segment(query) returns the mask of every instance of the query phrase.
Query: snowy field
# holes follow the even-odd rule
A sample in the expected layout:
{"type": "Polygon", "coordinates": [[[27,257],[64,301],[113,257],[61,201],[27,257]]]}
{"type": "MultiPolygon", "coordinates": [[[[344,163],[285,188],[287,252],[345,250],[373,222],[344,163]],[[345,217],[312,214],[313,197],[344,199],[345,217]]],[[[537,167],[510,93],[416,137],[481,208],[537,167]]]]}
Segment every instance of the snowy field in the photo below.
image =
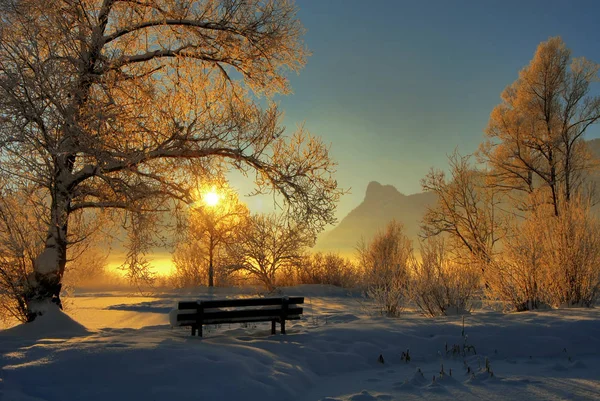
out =
{"type": "Polygon", "coordinates": [[[168,324],[168,311],[181,299],[236,297],[243,290],[218,290],[211,294],[164,293],[149,297],[126,296],[122,293],[80,293],[67,302],[67,315],[55,311],[51,319],[39,319],[32,324],[0,331],[0,401],[217,400],[267,401],[272,400],[384,401],[395,400],[600,400],[600,309],[581,309],[513,314],[507,314],[481,309],[466,317],[463,338],[461,317],[425,318],[411,311],[397,320],[371,316],[361,298],[332,287],[300,286],[284,291],[289,295],[306,296],[304,319],[298,322],[288,322],[288,335],[270,335],[270,323],[208,327],[203,338],[191,337],[189,328],[171,328],[168,324]],[[408,348],[411,361],[403,360],[402,355],[408,348]],[[461,353],[451,352],[454,344],[460,345],[461,353]]]}

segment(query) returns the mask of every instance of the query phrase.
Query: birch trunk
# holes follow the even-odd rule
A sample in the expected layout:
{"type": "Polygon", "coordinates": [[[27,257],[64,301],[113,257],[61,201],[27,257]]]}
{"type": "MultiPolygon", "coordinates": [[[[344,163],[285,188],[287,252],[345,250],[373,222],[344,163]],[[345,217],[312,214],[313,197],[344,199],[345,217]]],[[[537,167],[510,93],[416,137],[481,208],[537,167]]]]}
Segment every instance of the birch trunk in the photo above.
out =
{"type": "Polygon", "coordinates": [[[51,217],[45,242],[44,249],[34,262],[34,271],[28,276],[27,291],[24,298],[27,306],[27,321],[33,321],[37,316],[42,314],[49,303],[54,304],[62,309],[60,294],[62,287],[61,283],[67,261],[67,251],[68,241],[67,237],[70,202],[69,189],[65,177],[69,173],[67,167],[59,165],[51,193],[52,199],[50,207],[51,217]]]}

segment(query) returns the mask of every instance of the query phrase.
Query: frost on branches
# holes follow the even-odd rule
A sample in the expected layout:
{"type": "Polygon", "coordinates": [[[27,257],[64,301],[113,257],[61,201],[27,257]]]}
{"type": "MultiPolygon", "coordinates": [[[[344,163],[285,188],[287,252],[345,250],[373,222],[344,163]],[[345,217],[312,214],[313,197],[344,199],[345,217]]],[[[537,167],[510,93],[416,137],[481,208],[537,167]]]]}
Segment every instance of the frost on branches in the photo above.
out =
{"type": "Polygon", "coordinates": [[[208,0],[127,2],[111,0],[77,2],[68,0],[0,2],[0,143],[1,171],[12,187],[34,186],[44,191],[45,247],[35,260],[25,296],[32,320],[37,314],[31,307],[38,301],[51,300],[60,306],[60,292],[69,246],[87,236],[73,236],[75,220],[85,228],[96,215],[110,213],[106,221],[119,223],[131,232],[130,272],[143,272],[144,260],[141,256],[156,238],[152,234],[160,220],[146,215],[171,209],[175,202],[188,202],[196,179],[210,179],[230,167],[255,174],[258,192],[279,192],[293,214],[316,230],[333,221],[334,206],[340,194],[332,174],[336,165],[330,160],[326,145],[302,130],[286,138],[279,123],[281,113],[270,99],[276,94],[287,94],[290,90],[285,73],[302,69],[308,54],[302,40],[303,29],[292,2],[225,0],[208,0]],[[258,104],[257,97],[267,98],[264,109],[258,104]],[[135,231],[140,226],[147,234],[135,231]]]}

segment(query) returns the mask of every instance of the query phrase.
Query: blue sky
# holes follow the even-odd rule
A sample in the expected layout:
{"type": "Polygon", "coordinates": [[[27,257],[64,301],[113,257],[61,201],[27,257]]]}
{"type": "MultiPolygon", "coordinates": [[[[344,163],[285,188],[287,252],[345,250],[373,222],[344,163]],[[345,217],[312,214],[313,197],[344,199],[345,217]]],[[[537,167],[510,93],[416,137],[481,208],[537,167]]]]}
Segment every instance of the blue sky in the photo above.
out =
{"type": "MultiPolygon", "coordinates": [[[[277,99],[286,114],[284,123],[291,131],[299,123],[331,145],[332,156],[339,162],[337,178],[341,186],[351,189],[351,193],[343,198],[338,207],[338,217],[342,218],[362,201],[367,184],[373,180],[393,185],[402,193],[409,194],[421,191],[419,181],[431,167],[446,168],[446,156],[456,148],[462,153],[473,153],[483,138],[483,132],[492,108],[499,103],[501,90],[517,78],[518,71],[530,61],[538,44],[552,36],[561,36],[574,55],[600,62],[599,24],[600,1],[487,1],[297,0],[300,18],[307,30],[305,41],[312,54],[300,75],[290,77],[294,94],[277,99]]],[[[600,130],[596,126],[587,137],[600,137],[600,130]]]]}

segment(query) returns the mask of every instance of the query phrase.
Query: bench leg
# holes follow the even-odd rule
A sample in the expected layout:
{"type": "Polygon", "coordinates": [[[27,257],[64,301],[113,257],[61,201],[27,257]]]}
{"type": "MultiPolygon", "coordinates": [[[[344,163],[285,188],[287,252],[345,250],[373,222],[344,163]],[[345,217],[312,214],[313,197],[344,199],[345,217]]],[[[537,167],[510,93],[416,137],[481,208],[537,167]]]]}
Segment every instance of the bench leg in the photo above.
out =
{"type": "Polygon", "coordinates": [[[281,322],[281,334],[286,334],[285,325],[285,319],[282,319],[281,322]]]}
{"type": "Polygon", "coordinates": [[[271,333],[272,335],[276,334],[276,322],[277,321],[273,320],[270,322],[272,323],[271,326],[271,333]]]}
{"type": "Polygon", "coordinates": [[[199,337],[203,337],[203,332],[202,325],[199,325],[198,330],[198,335],[199,337]]]}
{"type": "Polygon", "coordinates": [[[191,328],[191,336],[195,336],[196,334],[196,327],[192,325],[191,328]]]}

